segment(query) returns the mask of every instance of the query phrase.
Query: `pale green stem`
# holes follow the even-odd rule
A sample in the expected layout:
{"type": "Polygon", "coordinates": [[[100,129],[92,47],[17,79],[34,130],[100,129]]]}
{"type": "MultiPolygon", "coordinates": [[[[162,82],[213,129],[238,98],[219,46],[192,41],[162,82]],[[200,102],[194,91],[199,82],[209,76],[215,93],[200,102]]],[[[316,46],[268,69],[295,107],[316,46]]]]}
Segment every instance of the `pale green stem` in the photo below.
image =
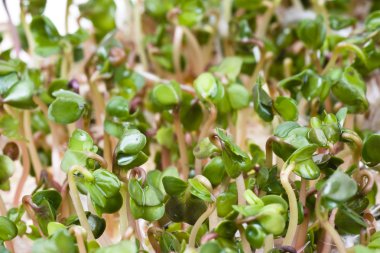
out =
{"type": "Polygon", "coordinates": [[[119,225],[120,223],[119,229],[119,233],[122,239],[126,232],[129,224],[128,220],[128,216],[127,211],[128,213],[127,205],[129,205],[127,198],[127,192],[126,185],[124,184],[123,183],[121,187],[121,191],[120,191],[122,196],[123,202],[122,206],[119,212],[119,218],[120,216],[119,225]]]}
{"type": "Polygon", "coordinates": [[[91,228],[89,224],[84,210],[81,202],[75,180],[75,174],[79,172],[80,173],[84,176],[85,180],[89,180],[90,181],[94,180],[93,176],[92,175],[88,170],[83,167],[74,165],[75,166],[71,167],[68,173],[68,180],[70,191],[70,195],[77,215],[81,225],[87,232],[88,240],[95,240],[94,236],[91,230],[91,228]]]}
{"type": "Polygon", "coordinates": [[[356,148],[353,152],[353,164],[359,166],[359,162],[360,160],[363,143],[360,137],[354,132],[350,133],[346,132],[344,133],[343,133],[341,137],[344,139],[354,143],[356,148]]]}
{"type": "Polygon", "coordinates": [[[186,180],[188,178],[189,172],[189,167],[187,150],[186,145],[185,138],[182,126],[180,121],[179,112],[174,112],[173,118],[173,125],[174,131],[176,135],[179,148],[180,157],[181,173],[182,177],[186,180]]]}
{"type": "Polygon", "coordinates": [[[268,234],[265,239],[264,242],[264,253],[268,253],[272,248],[273,250],[274,242],[273,234],[268,234]]]}
{"type": "Polygon", "coordinates": [[[287,164],[289,163],[285,163],[281,171],[280,176],[281,183],[287,194],[289,202],[290,215],[289,220],[288,229],[284,240],[283,245],[291,246],[293,242],[297,229],[298,216],[298,212],[297,201],[295,193],[292,188],[291,184],[289,182],[289,176],[292,171],[294,168],[295,164],[293,163],[287,164]]]}
{"type": "Polygon", "coordinates": [[[244,253],[251,253],[252,251],[250,245],[247,240],[244,229],[242,225],[239,225],[238,228],[240,234],[241,242],[243,250],[244,253]]]}
{"type": "MultiPolygon", "coordinates": [[[[210,103],[209,106],[210,106],[209,113],[207,119],[203,125],[200,132],[198,139],[198,142],[201,142],[200,141],[208,136],[209,132],[213,125],[215,121],[217,116],[217,112],[216,108],[214,104],[210,103]]],[[[196,159],[195,162],[194,171],[195,169],[195,174],[197,175],[201,174],[201,170],[202,164],[200,159],[196,159]]]]}
{"type": "Polygon", "coordinates": [[[173,52],[172,57],[174,68],[176,75],[177,79],[181,80],[182,78],[181,61],[181,53],[182,41],[184,32],[183,28],[179,25],[176,25],[173,38],[173,52]]]}
{"type": "Polygon", "coordinates": [[[41,174],[43,167],[39,158],[37,150],[34,142],[33,135],[31,127],[31,113],[29,110],[25,110],[24,113],[24,128],[25,136],[27,140],[27,145],[35,173],[36,181],[39,182],[41,174]]]}
{"type": "Polygon", "coordinates": [[[201,226],[204,222],[210,215],[214,210],[215,208],[215,203],[212,203],[206,210],[198,219],[192,228],[191,231],[189,239],[189,247],[191,248],[195,248],[195,243],[197,234],[201,226]]]}
{"type": "Polygon", "coordinates": [[[331,225],[321,212],[321,195],[319,194],[316,201],[315,213],[316,217],[319,221],[319,222],[326,231],[331,237],[335,244],[339,252],[340,253],[346,253],[346,250],[344,245],[339,234],[338,233],[331,225]]]}
{"type": "Polygon", "coordinates": [[[75,236],[79,252],[80,253],[87,253],[86,247],[85,245],[83,236],[84,232],[82,227],[75,225],[71,227],[70,226],[69,232],[75,236]]]}
{"type": "Polygon", "coordinates": [[[26,16],[25,9],[24,11],[22,7],[21,9],[20,16],[20,21],[22,26],[25,33],[26,39],[28,43],[30,54],[32,55],[34,54],[35,44],[30,28],[29,24],[27,24],[26,20],[26,16]]]}
{"type": "Polygon", "coordinates": [[[148,68],[148,63],[146,54],[144,46],[142,25],[141,23],[142,1],[140,0],[134,0],[135,4],[133,7],[133,16],[134,32],[135,42],[139,56],[141,62],[145,70],[149,69],[148,68]]]}

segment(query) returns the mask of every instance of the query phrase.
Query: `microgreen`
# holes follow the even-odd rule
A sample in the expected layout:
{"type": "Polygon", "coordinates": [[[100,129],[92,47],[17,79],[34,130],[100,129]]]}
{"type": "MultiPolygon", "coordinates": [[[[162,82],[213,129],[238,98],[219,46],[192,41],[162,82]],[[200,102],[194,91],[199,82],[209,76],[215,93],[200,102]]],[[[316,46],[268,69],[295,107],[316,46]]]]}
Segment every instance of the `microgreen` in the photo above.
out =
{"type": "Polygon", "coordinates": [[[107,0],[65,1],[63,27],[57,25],[57,17],[50,15],[52,0],[22,0],[19,4],[20,12],[13,12],[10,1],[3,1],[8,20],[0,34],[0,252],[22,252],[29,249],[32,253],[197,252],[205,253],[234,252],[379,252],[380,236],[378,230],[378,182],[380,139],[379,129],[380,7],[379,1],[341,0],[328,1],[208,0],[165,0],[123,1],[107,0]]]}

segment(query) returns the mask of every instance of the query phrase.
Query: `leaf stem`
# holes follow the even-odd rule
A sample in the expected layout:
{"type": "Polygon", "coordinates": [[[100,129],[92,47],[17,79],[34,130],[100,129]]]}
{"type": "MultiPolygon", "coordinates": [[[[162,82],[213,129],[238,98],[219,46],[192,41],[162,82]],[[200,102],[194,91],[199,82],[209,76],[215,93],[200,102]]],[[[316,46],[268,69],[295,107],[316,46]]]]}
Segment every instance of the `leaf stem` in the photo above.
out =
{"type": "Polygon", "coordinates": [[[283,245],[287,245],[292,246],[295,235],[296,234],[298,217],[298,212],[297,201],[296,196],[289,181],[289,176],[293,169],[294,169],[295,165],[294,163],[285,163],[281,171],[280,175],[280,179],[281,183],[287,194],[289,202],[290,215],[288,229],[284,240],[283,245]]]}
{"type": "Polygon", "coordinates": [[[71,227],[70,226],[69,232],[74,235],[76,239],[79,252],[80,253],[87,253],[86,247],[84,243],[84,240],[83,235],[85,231],[82,230],[84,230],[81,226],[75,225],[71,227]]]}
{"type": "MultiPolygon", "coordinates": [[[[207,104],[210,106],[208,115],[207,119],[203,125],[200,132],[198,139],[198,142],[205,138],[209,135],[209,132],[213,125],[216,119],[217,115],[217,111],[215,105],[211,103],[207,104]]],[[[197,175],[201,174],[201,170],[202,164],[201,159],[196,159],[195,162],[195,174],[197,175]]]]}
{"type": "Polygon", "coordinates": [[[78,190],[75,181],[75,174],[79,172],[80,173],[84,176],[85,180],[91,181],[94,180],[92,175],[86,168],[76,165],[75,165],[69,169],[68,174],[68,181],[70,189],[69,191],[73,202],[74,206],[76,212],[81,225],[87,232],[88,240],[93,240],[95,239],[85,213],[80,199],[78,190]]]}
{"type": "Polygon", "coordinates": [[[24,125],[24,130],[25,136],[27,140],[27,145],[31,159],[33,167],[33,168],[35,172],[36,181],[39,182],[41,174],[43,167],[39,158],[37,150],[34,141],[31,126],[31,113],[29,110],[25,110],[24,113],[24,117],[23,121],[24,125]]]}
{"type": "Polygon", "coordinates": [[[176,79],[180,80],[182,79],[181,62],[181,51],[183,36],[184,32],[182,26],[178,25],[177,24],[174,31],[173,42],[173,52],[172,56],[174,67],[175,72],[176,76],[176,79]]]}
{"type": "Polygon", "coordinates": [[[274,242],[273,234],[269,234],[265,237],[264,244],[264,253],[268,253],[272,248],[273,250],[274,242]]]}
{"type": "Polygon", "coordinates": [[[189,247],[191,248],[195,248],[195,243],[197,234],[200,228],[203,223],[210,215],[214,210],[215,208],[215,203],[211,203],[204,213],[200,216],[192,228],[191,231],[189,239],[189,247]]]}
{"type": "Polygon", "coordinates": [[[339,252],[340,253],[345,253],[346,251],[345,247],[340,237],[340,236],[334,228],[324,217],[321,212],[321,194],[318,194],[317,201],[316,199],[315,213],[316,217],[319,221],[319,222],[326,231],[330,235],[336,246],[339,252]]]}
{"type": "Polygon", "coordinates": [[[341,135],[342,139],[347,140],[354,143],[356,147],[357,148],[353,150],[353,163],[358,166],[360,160],[363,143],[361,139],[355,132],[351,131],[349,132],[345,132],[341,135]]]}
{"type": "Polygon", "coordinates": [[[186,145],[185,138],[182,126],[180,120],[179,111],[178,109],[173,112],[173,125],[174,131],[176,135],[179,148],[181,172],[183,179],[187,180],[189,172],[188,161],[188,157],[186,145]]]}
{"type": "Polygon", "coordinates": [[[123,237],[127,230],[128,225],[132,225],[128,222],[128,216],[127,211],[128,213],[127,205],[129,204],[127,201],[127,191],[126,186],[123,182],[120,191],[120,192],[122,196],[123,203],[119,212],[119,222],[120,226],[119,227],[119,232],[122,241],[123,237]]]}
{"type": "Polygon", "coordinates": [[[17,186],[13,200],[13,205],[16,206],[19,204],[20,198],[26,181],[29,175],[30,171],[30,160],[27,147],[26,146],[25,142],[21,141],[19,141],[17,142],[21,150],[22,160],[22,167],[23,169],[21,177],[18,182],[17,186]]]}
{"type": "Polygon", "coordinates": [[[135,0],[135,5],[132,7],[133,11],[133,16],[134,34],[135,42],[140,60],[142,64],[144,69],[147,70],[148,68],[148,63],[146,54],[144,46],[143,35],[141,20],[142,5],[142,1],[140,0],[135,0]]]}
{"type": "Polygon", "coordinates": [[[268,169],[272,168],[273,164],[273,142],[278,142],[282,140],[276,136],[272,136],[267,139],[265,147],[266,151],[266,161],[265,165],[268,169]]]}
{"type": "MultiPolygon", "coordinates": [[[[48,124],[51,132],[52,141],[52,145],[51,147],[52,149],[51,156],[53,171],[55,178],[57,179],[61,176],[62,172],[60,169],[60,164],[61,160],[58,148],[60,147],[58,139],[59,135],[57,132],[59,126],[52,121],[48,120],[48,124]]],[[[33,100],[38,106],[41,110],[46,118],[48,119],[48,112],[48,108],[44,102],[37,96],[33,96],[33,100]]]]}

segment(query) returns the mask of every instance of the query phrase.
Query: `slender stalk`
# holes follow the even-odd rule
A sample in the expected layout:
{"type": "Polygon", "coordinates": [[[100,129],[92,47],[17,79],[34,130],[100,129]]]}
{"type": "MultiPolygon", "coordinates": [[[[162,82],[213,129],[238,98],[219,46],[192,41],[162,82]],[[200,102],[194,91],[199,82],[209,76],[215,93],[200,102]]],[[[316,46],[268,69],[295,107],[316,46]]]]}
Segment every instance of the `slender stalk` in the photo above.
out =
{"type": "Polygon", "coordinates": [[[20,22],[25,33],[26,39],[28,43],[29,49],[29,51],[30,55],[34,55],[35,44],[30,28],[29,24],[26,21],[26,14],[24,8],[21,8],[20,13],[20,22]]]}
{"type": "Polygon", "coordinates": [[[125,191],[126,203],[125,202],[126,209],[126,213],[128,221],[128,225],[132,228],[136,236],[137,236],[140,242],[141,240],[142,242],[143,238],[139,238],[139,234],[137,232],[136,223],[132,215],[132,213],[130,207],[130,202],[129,204],[130,197],[128,189],[127,183],[125,183],[124,188],[121,189],[124,191],[125,191]]]}
{"type": "Polygon", "coordinates": [[[24,130],[25,136],[27,140],[27,145],[31,159],[35,173],[36,181],[39,182],[41,174],[43,168],[40,160],[38,154],[33,138],[33,136],[31,126],[31,113],[29,110],[25,110],[24,113],[24,117],[23,121],[24,125],[24,130]]]}
{"type": "Polygon", "coordinates": [[[181,25],[176,25],[173,38],[173,52],[172,56],[174,68],[176,76],[177,79],[180,80],[182,79],[181,62],[180,60],[181,56],[181,50],[182,42],[184,31],[181,25]]]}
{"type": "Polygon", "coordinates": [[[241,225],[242,224],[238,225],[238,228],[240,235],[241,242],[243,250],[244,253],[248,253],[252,252],[250,245],[247,240],[243,226],[241,225]]]}
{"type": "Polygon", "coordinates": [[[103,157],[93,152],[87,151],[86,150],[85,154],[87,157],[96,161],[97,161],[102,168],[106,168],[108,167],[107,162],[103,157]]]}
{"type": "Polygon", "coordinates": [[[106,131],[104,131],[103,148],[104,157],[105,161],[108,166],[105,168],[109,171],[112,172],[112,150],[110,136],[106,131]]]}
{"type": "Polygon", "coordinates": [[[160,246],[155,237],[155,234],[159,232],[160,233],[162,233],[162,230],[159,228],[153,226],[148,229],[147,233],[149,241],[151,244],[153,248],[156,253],[161,253],[161,249],[160,246]]]}
{"type": "Polygon", "coordinates": [[[33,223],[34,226],[37,227],[39,232],[42,237],[46,237],[45,236],[41,228],[38,223],[37,218],[35,214],[35,210],[38,210],[39,207],[32,201],[31,195],[26,195],[22,198],[22,202],[25,210],[31,219],[33,223]]]}
{"type": "Polygon", "coordinates": [[[272,248],[273,250],[274,242],[273,234],[268,234],[265,239],[264,242],[264,253],[268,253],[272,248]]]}
{"type": "Polygon", "coordinates": [[[206,210],[198,219],[192,228],[191,231],[189,239],[189,248],[195,248],[195,242],[197,234],[201,226],[204,222],[210,215],[214,210],[215,208],[215,203],[212,203],[206,210]]]}
{"type": "Polygon", "coordinates": [[[83,228],[79,226],[75,225],[71,227],[70,226],[69,232],[75,236],[79,252],[80,253],[87,253],[86,247],[84,241],[83,235],[85,232],[83,228]]]}
{"type": "Polygon", "coordinates": [[[266,143],[266,147],[265,145],[266,151],[266,161],[265,165],[268,169],[272,168],[273,164],[273,142],[277,142],[281,141],[280,138],[279,138],[275,136],[270,136],[272,137],[269,137],[266,143]]]}
{"type": "Polygon", "coordinates": [[[70,189],[70,195],[72,199],[74,206],[76,212],[81,225],[87,232],[88,241],[89,240],[95,240],[94,235],[93,235],[85,213],[80,199],[78,190],[75,181],[75,174],[79,172],[80,173],[84,176],[85,180],[89,180],[90,181],[94,180],[93,176],[92,175],[88,170],[83,167],[79,166],[74,166],[72,167],[71,167],[68,173],[68,181],[70,189]]]}
{"type": "Polygon", "coordinates": [[[186,180],[188,177],[189,172],[188,161],[188,157],[185,139],[184,133],[181,124],[178,110],[176,110],[173,114],[174,121],[173,124],[174,131],[176,135],[179,148],[180,158],[181,173],[182,177],[186,180]]]}
{"type": "Polygon", "coordinates": [[[319,221],[319,222],[326,231],[331,237],[335,244],[339,252],[340,253],[345,253],[346,251],[345,247],[338,233],[334,228],[327,220],[321,212],[321,196],[319,193],[316,202],[315,213],[316,217],[319,221]]]}
{"type": "Polygon", "coordinates": [[[65,33],[68,34],[69,32],[69,24],[68,19],[69,21],[69,16],[70,12],[69,11],[71,3],[72,5],[72,0],[66,0],[65,14],[65,18],[64,22],[65,26],[65,33]]]}
{"type": "Polygon", "coordinates": [[[243,174],[240,174],[236,179],[237,190],[238,196],[238,205],[245,205],[246,201],[244,197],[245,187],[244,177],[243,174]]]}
{"type": "MultiPolygon", "coordinates": [[[[54,175],[57,180],[61,175],[62,173],[60,169],[60,163],[61,161],[58,148],[59,148],[59,135],[57,132],[57,130],[59,126],[52,121],[48,119],[48,124],[51,132],[52,140],[52,147],[51,145],[52,152],[51,156],[53,171],[54,175]]],[[[48,118],[48,108],[44,102],[37,96],[33,96],[33,100],[38,106],[41,110],[46,118],[48,118]]]]}
{"type": "Polygon", "coordinates": [[[101,126],[103,125],[102,115],[104,114],[105,108],[105,104],[104,99],[98,88],[97,82],[103,78],[98,71],[97,71],[93,73],[89,79],[89,85],[92,98],[93,105],[95,109],[95,115],[96,125],[101,126]]]}
{"type": "Polygon", "coordinates": [[[347,140],[355,144],[356,148],[353,151],[353,163],[357,165],[358,167],[360,159],[363,143],[360,137],[354,132],[350,132],[345,132],[341,135],[342,139],[347,140]]]}
{"type": "Polygon", "coordinates": [[[265,38],[265,35],[268,28],[269,24],[274,12],[275,8],[277,5],[279,1],[278,0],[276,1],[271,2],[269,1],[264,1],[264,3],[267,7],[267,8],[264,14],[261,18],[262,18],[261,21],[257,27],[256,34],[257,37],[261,39],[265,38]]]}
{"type": "Polygon", "coordinates": [[[289,176],[292,171],[294,168],[294,163],[285,163],[281,171],[280,176],[281,183],[287,194],[289,202],[290,215],[288,229],[284,240],[283,245],[290,246],[294,243],[293,242],[296,232],[297,228],[298,212],[297,201],[296,196],[289,181],[289,176]]]}
{"type": "Polygon", "coordinates": [[[141,21],[142,8],[143,2],[140,0],[136,0],[134,1],[135,5],[132,9],[133,9],[133,19],[135,44],[137,48],[138,54],[141,62],[145,70],[149,69],[148,68],[148,63],[144,45],[143,36],[142,26],[141,21]]]}
{"type": "MultiPolygon", "coordinates": [[[[327,233],[323,241],[323,247],[321,253],[327,253],[331,252],[331,236],[328,234],[327,233]]],[[[332,228],[333,226],[334,228],[335,217],[338,209],[336,208],[334,208],[331,212],[329,219],[329,221],[328,221],[332,228]]]]}
{"type": "Polygon", "coordinates": [[[198,75],[202,73],[204,69],[205,63],[204,64],[204,59],[201,47],[198,42],[198,41],[191,31],[186,27],[183,27],[183,32],[187,39],[187,42],[192,50],[190,51],[194,54],[195,62],[193,62],[193,66],[192,68],[194,72],[195,75],[198,75]]]}
{"type": "MultiPolygon", "coordinates": [[[[209,113],[206,121],[203,125],[200,132],[198,139],[198,142],[205,138],[209,135],[209,132],[213,125],[216,119],[217,115],[217,111],[215,105],[214,105],[210,103],[209,113]]],[[[195,174],[197,175],[201,174],[201,168],[202,164],[200,159],[196,159],[195,162],[195,174]]]]}
{"type": "Polygon", "coordinates": [[[13,42],[13,46],[15,50],[17,58],[18,56],[19,58],[19,54],[21,47],[20,39],[16,28],[14,24],[13,23],[11,15],[8,8],[6,0],[3,0],[3,6],[7,16],[8,20],[8,24],[11,35],[13,42]]]}
{"type": "Polygon", "coordinates": [[[19,141],[17,142],[21,150],[22,160],[22,165],[23,169],[21,177],[17,185],[17,186],[13,200],[13,205],[16,206],[19,204],[20,198],[26,181],[29,175],[30,169],[30,160],[28,152],[28,150],[25,143],[21,141],[19,141]]]}
{"type": "Polygon", "coordinates": [[[293,60],[290,58],[288,57],[284,59],[283,63],[284,75],[286,78],[291,76],[292,74],[293,60]]]}
{"type": "Polygon", "coordinates": [[[127,211],[128,213],[127,206],[129,204],[127,198],[127,192],[126,185],[124,184],[122,184],[120,192],[122,196],[123,202],[122,206],[119,212],[119,222],[120,226],[119,227],[119,233],[121,237],[122,240],[123,238],[123,237],[127,230],[127,228],[129,224],[128,220],[128,216],[127,211]]]}
{"type": "Polygon", "coordinates": [[[247,132],[246,134],[247,129],[246,124],[247,126],[247,119],[248,119],[247,115],[249,114],[250,108],[244,108],[240,110],[239,110],[237,115],[236,130],[235,135],[236,133],[236,141],[240,147],[244,150],[245,150],[245,141],[247,137],[247,132]]]}

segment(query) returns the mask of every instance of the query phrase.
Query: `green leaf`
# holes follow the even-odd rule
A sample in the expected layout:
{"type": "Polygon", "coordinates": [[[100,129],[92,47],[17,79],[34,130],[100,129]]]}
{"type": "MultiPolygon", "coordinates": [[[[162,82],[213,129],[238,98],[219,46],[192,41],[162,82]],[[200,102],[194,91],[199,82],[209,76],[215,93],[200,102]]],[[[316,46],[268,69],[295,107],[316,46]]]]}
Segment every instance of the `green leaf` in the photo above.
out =
{"type": "Polygon", "coordinates": [[[203,2],[199,0],[189,0],[185,1],[180,1],[179,7],[180,11],[180,12],[178,16],[178,21],[180,25],[191,27],[195,25],[200,22],[203,16],[205,9],[203,5],[203,2]]]}
{"type": "Polygon", "coordinates": [[[20,3],[22,8],[28,13],[29,13],[33,16],[37,15],[41,15],[44,12],[46,4],[46,0],[22,0],[20,3]]]}
{"type": "Polygon", "coordinates": [[[380,11],[376,11],[371,13],[366,17],[365,22],[365,26],[367,30],[371,31],[375,31],[379,29],[380,27],[380,11]]]}
{"type": "Polygon", "coordinates": [[[35,89],[35,87],[33,83],[27,75],[24,79],[20,80],[12,85],[5,93],[3,96],[3,102],[17,108],[22,109],[31,109],[37,106],[35,104],[33,101],[33,97],[35,89]]]}
{"type": "Polygon", "coordinates": [[[58,210],[62,200],[61,194],[55,190],[51,189],[47,189],[49,190],[42,190],[37,192],[32,195],[32,200],[36,205],[40,205],[43,201],[43,200],[47,200],[52,207],[56,210],[58,210]]]}
{"type": "Polygon", "coordinates": [[[152,98],[154,103],[160,107],[164,108],[165,109],[171,108],[179,104],[181,100],[181,95],[177,88],[174,85],[170,84],[158,84],[153,88],[152,93],[152,98]]]}
{"type": "Polygon", "coordinates": [[[67,124],[72,123],[76,121],[81,117],[84,112],[86,108],[86,102],[83,97],[73,92],[64,90],[60,90],[53,93],[56,98],[53,102],[48,109],[48,115],[49,119],[57,123],[62,124],[67,124]]]}
{"type": "Polygon", "coordinates": [[[97,253],[115,253],[124,252],[133,253],[137,253],[139,250],[137,243],[136,244],[135,240],[122,240],[122,241],[116,244],[110,246],[99,248],[94,252],[97,253]]]}
{"type": "Polygon", "coordinates": [[[216,203],[217,207],[217,213],[219,217],[225,217],[231,213],[234,210],[232,206],[237,204],[237,195],[233,193],[229,192],[224,192],[218,195],[216,203]]]}
{"type": "Polygon", "coordinates": [[[164,215],[165,211],[165,207],[163,203],[159,205],[155,206],[140,206],[131,198],[130,200],[131,212],[134,218],[137,219],[141,218],[146,220],[149,221],[153,221],[158,220],[164,215]]]}
{"type": "Polygon", "coordinates": [[[75,129],[71,136],[69,140],[68,147],[70,150],[77,151],[95,151],[94,148],[94,143],[91,136],[85,131],[80,129],[75,129]]]}
{"type": "Polygon", "coordinates": [[[64,229],[61,229],[54,233],[51,237],[46,239],[44,238],[39,239],[34,242],[32,249],[32,253],[74,253],[77,251],[77,247],[75,245],[75,239],[69,234],[68,230],[64,229]]]}
{"type": "Polygon", "coordinates": [[[186,190],[188,186],[187,182],[184,181],[176,177],[170,176],[165,176],[167,177],[163,177],[162,182],[165,189],[165,192],[172,197],[181,195],[186,190]]]}
{"type": "Polygon", "coordinates": [[[353,18],[340,15],[329,15],[329,21],[330,27],[334,30],[340,30],[356,24],[356,19],[353,18]]]}
{"type": "Polygon", "coordinates": [[[322,16],[319,16],[313,20],[311,19],[306,19],[299,22],[297,28],[297,33],[299,38],[304,42],[306,46],[312,49],[316,49],[320,48],[323,44],[325,40],[326,36],[326,28],[322,16]]]}
{"type": "Polygon", "coordinates": [[[368,166],[373,167],[380,163],[380,157],[378,153],[380,149],[380,134],[371,134],[364,142],[364,144],[362,150],[362,155],[363,159],[368,166]]]}
{"type": "Polygon", "coordinates": [[[58,31],[51,20],[45,16],[35,16],[32,21],[30,25],[31,30],[36,46],[35,51],[37,54],[45,57],[60,53],[62,49],[60,42],[61,38],[62,38],[58,31]]]}
{"type": "Polygon", "coordinates": [[[248,106],[250,101],[249,93],[246,88],[242,85],[237,84],[233,84],[227,87],[227,94],[230,104],[233,109],[238,110],[244,108],[248,106]]]}
{"type": "Polygon", "coordinates": [[[249,205],[252,205],[259,206],[263,207],[264,205],[263,201],[258,197],[256,195],[252,190],[249,189],[244,192],[244,197],[249,205]]]}
{"type": "Polygon", "coordinates": [[[258,224],[252,224],[247,226],[245,231],[246,237],[249,243],[253,248],[258,249],[262,247],[263,246],[266,235],[266,234],[262,227],[258,224]]]}
{"type": "Polygon", "coordinates": [[[210,181],[213,186],[219,185],[223,180],[226,174],[225,169],[222,158],[218,156],[213,158],[207,163],[203,169],[202,174],[204,176],[210,181]]]}
{"type": "Polygon", "coordinates": [[[207,73],[203,73],[197,77],[194,81],[194,87],[198,97],[203,100],[214,102],[216,102],[220,100],[224,95],[224,89],[223,87],[215,77],[210,73],[206,72],[207,73]]]}
{"type": "Polygon", "coordinates": [[[61,166],[60,165],[61,169],[65,172],[68,172],[71,167],[75,165],[78,165],[86,168],[87,164],[88,157],[84,152],[78,151],[67,150],[64,155],[62,159],[61,166]]]}
{"type": "Polygon", "coordinates": [[[200,181],[195,178],[188,180],[190,187],[191,185],[190,190],[191,194],[205,201],[210,202],[214,202],[213,197],[208,188],[201,183],[200,181]]]}
{"type": "Polygon", "coordinates": [[[128,186],[128,190],[130,194],[130,197],[135,201],[136,205],[143,206],[141,207],[156,206],[162,204],[164,196],[163,195],[159,190],[154,187],[150,185],[146,185],[143,187],[137,179],[131,179],[129,182],[128,186]]]}
{"type": "Polygon", "coordinates": [[[112,0],[91,0],[79,5],[79,9],[81,13],[81,16],[85,17],[91,21],[95,30],[96,38],[100,40],[108,33],[115,29],[116,27],[115,17],[116,13],[116,3],[112,0]]]}
{"type": "Polygon", "coordinates": [[[6,241],[11,240],[15,237],[17,236],[18,232],[16,225],[9,219],[7,217],[1,216],[0,217],[0,240],[2,241],[6,241]]]}
{"type": "Polygon", "coordinates": [[[260,78],[257,83],[253,89],[253,93],[254,107],[255,111],[257,112],[261,119],[262,119],[267,122],[269,122],[273,120],[273,116],[272,101],[271,97],[262,89],[262,79],[260,78]]]}
{"type": "Polygon", "coordinates": [[[15,170],[14,162],[7,156],[5,155],[0,155],[0,184],[2,184],[6,182],[13,174],[15,170]]]}
{"type": "Polygon", "coordinates": [[[337,81],[332,87],[332,91],[335,96],[342,102],[347,105],[350,106],[349,109],[354,112],[365,112],[368,108],[368,102],[366,96],[366,85],[364,81],[358,72],[352,67],[346,67],[340,77],[337,81]]]}
{"type": "Polygon", "coordinates": [[[128,119],[129,115],[129,102],[123,97],[119,96],[115,96],[111,98],[107,104],[106,108],[106,112],[109,116],[119,118],[120,120],[124,120],[128,119]]]}
{"type": "Polygon", "coordinates": [[[346,201],[355,195],[357,191],[357,185],[355,181],[350,177],[346,174],[342,172],[338,169],[333,175],[329,177],[327,181],[324,184],[321,193],[323,197],[335,202],[340,203],[342,203],[346,201]]]}
{"type": "Polygon", "coordinates": [[[220,73],[226,76],[230,80],[236,80],[236,79],[240,73],[243,62],[242,58],[238,57],[225,57],[220,64],[216,69],[215,72],[220,73]]]}
{"type": "Polygon", "coordinates": [[[282,118],[287,121],[296,121],[298,118],[298,110],[296,101],[292,99],[293,98],[278,96],[280,97],[277,97],[273,105],[275,110],[279,113],[282,118]]]}
{"type": "Polygon", "coordinates": [[[121,139],[118,144],[117,149],[118,154],[120,152],[127,155],[134,155],[140,152],[145,147],[146,143],[146,139],[145,135],[140,132],[139,130],[135,129],[127,129],[124,133],[121,139]]]}

